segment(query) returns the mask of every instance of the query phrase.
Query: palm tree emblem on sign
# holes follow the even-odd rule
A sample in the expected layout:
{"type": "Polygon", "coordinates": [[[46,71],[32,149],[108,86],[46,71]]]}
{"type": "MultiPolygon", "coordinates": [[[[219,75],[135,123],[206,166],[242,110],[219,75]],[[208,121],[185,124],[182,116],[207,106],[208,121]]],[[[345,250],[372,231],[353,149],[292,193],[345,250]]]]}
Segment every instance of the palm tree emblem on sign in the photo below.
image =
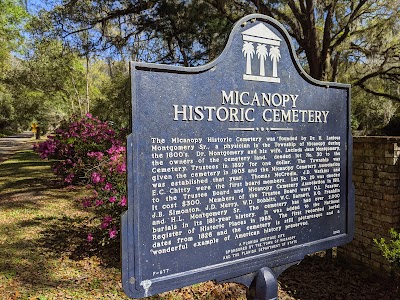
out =
{"type": "Polygon", "coordinates": [[[243,52],[245,57],[246,57],[246,74],[252,75],[251,66],[251,61],[254,55],[254,47],[252,42],[249,42],[245,41],[243,45],[242,52],[243,52]]]}
{"type": "Polygon", "coordinates": [[[266,45],[262,44],[258,44],[256,52],[258,57],[260,61],[260,76],[265,76],[265,61],[268,55],[268,51],[266,45]]]}
{"type": "Polygon", "coordinates": [[[272,67],[273,73],[273,77],[277,77],[277,64],[279,61],[281,57],[279,47],[273,46],[271,46],[269,54],[270,56],[270,58],[273,63],[273,69],[272,67]]]}
{"type": "Polygon", "coordinates": [[[247,80],[280,83],[280,79],[278,76],[278,64],[281,58],[281,53],[279,48],[281,40],[281,38],[266,26],[262,23],[260,23],[242,32],[243,42],[243,46],[242,51],[246,60],[246,70],[244,75],[243,73],[243,79],[247,80]],[[252,75],[252,64],[258,64],[259,68],[259,75],[252,75]],[[254,48],[253,43],[257,43],[256,52],[254,48]],[[267,57],[270,57],[270,61],[268,64],[267,57]],[[253,60],[255,54],[257,54],[257,58],[253,60]],[[273,73],[267,75],[267,71],[273,73]],[[267,46],[269,44],[269,52],[267,46]]]}

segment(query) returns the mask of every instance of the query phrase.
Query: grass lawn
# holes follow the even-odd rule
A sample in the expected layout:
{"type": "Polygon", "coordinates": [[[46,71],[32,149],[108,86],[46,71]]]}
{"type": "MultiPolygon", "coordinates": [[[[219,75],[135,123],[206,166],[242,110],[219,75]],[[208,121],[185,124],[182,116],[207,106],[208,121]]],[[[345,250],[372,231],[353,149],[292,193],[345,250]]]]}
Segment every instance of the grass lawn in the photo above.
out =
{"type": "MultiPolygon", "coordinates": [[[[51,162],[41,159],[31,150],[17,152],[12,158],[0,164],[0,299],[128,299],[122,291],[119,264],[119,249],[102,249],[87,243],[86,238],[89,229],[86,221],[90,216],[88,212],[84,211],[76,200],[84,191],[78,188],[73,189],[59,185],[51,170],[51,162]]],[[[234,284],[218,284],[209,282],[148,298],[152,300],[160,299],[245,299],[245,291],[241,286],[234,284]]]]}

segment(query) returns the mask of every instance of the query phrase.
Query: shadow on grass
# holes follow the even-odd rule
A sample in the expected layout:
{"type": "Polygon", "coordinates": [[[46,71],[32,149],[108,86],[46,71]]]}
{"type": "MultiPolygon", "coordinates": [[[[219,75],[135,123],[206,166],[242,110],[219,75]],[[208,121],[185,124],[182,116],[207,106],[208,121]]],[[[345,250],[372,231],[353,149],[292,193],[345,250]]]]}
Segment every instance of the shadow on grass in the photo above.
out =
{"type": "Polygon", "coordinates": [[[35,218],[37,222],[46,223],[45,228],[41,233],[42,238],[37,241],[38,245],[54,257],[58,257],[61,255],[66,254],[69,259],[78,261],[88,257],[96,256],[101,258],[103,265],[116,268],[120,267],[120,263],[119,240],[115,240],[113,243],[103,246],[93,243],[87,242],[87,236],[89,232],[93,231],[93,227],[89,225],[90,221],[87,217],[78,217],[72,218],[65,216],[58,218],[35,218]]]}
{"type": "Polygon", "coordinates": [[[119,245],[113,245],[112,251],[108,248],[101,248],[86,242],[87,234],[90,230],[88,220],[85,214],[76,209],[80,204],[73,198],[80,195],[83,189],[70,190],[62,185],[58,184],[56,177],[51,173],[51,161],[41,161],[33,151],[22,151],[17,153],[10,159],[0,164],[0,210],[9,220],[3,219],[0,238],[0,274],[8,278],[15,278],[25,286],[32,286],[35,290],[50,287],[76,287],[76,276],[73,274],[60,279],[59,275],[55,276],[56,270],[68,269],[64,263],[66,258],[78,263],[85,258],[96,256],[100,257],[105,267],[112,267],[119,266],[119,245]],[[67,207],[65,212],[62,207],[67,207]]]}
{"type": "Polygon", "coordinates": [[[7,209],[18,209],[16,208],[24,209],[22,208],[38,210],[42,207],[43,203],[38,202],[36,199],[42,197],[48,197],[52,194],[57,194],[57,197],[59,200],[71,198],[67,194],[56,193],[60,190],[64,186],[55,184],[51,186],[52,182],[49,183],[47,180],[39,180],[34,182],[36,183],[29,184],[24,180],[20,180],[19,183],[22,184],[26,184],[26,187],[18,189],[14,189],[11,191],[0,191],[0,210],[7,209]]]}
{"type": "Polygon", "coordinates": [[[11,196],[25,190],[40,189],[46,189],[50,187],[55,186],[57,181],[55,176],[49,171],[53,162],[49,161],[45,161],[39,160],[38,156],[31,150],[17,152],[12,158],[0,164],[0,194],[4,199],[4,192],[11,196]]]}
{"type": "MultiPolygon", "coordinates": [[[[41,160],[32,150],[18,151],[12,158],[0,164],[0,210],[5,209],[15,209],[19,208],[36,209],[41,209],[41,204],[34,199],[42,197],[49,196],[53,193],[65,188],[51,171],[52,162],[41,160]]],[[[69,193],[57,193],[57,199],[70,199],[69,193]]]]}
{"type": "Polygon", "coordinates": [[[23,240],[19,240],[13,243],[9,243],[5,245],[0,245],[0,249],[2,253],[2,259],[0,259],[0,273],[7,272],[10,277],[14,277],[16,278],[25,285],[33,285],[42,287],[51,286],[56,286],[61,283],[51,278],[52,266],[49,264],[47,255],[43,252],[37,251],[35,248],[36,241],[32,239],[25,239],[23,240]]]}
{"type": "Polygon", "coordinates": [[[30,286],[35,290],[58,287],[59,288],[75,288],[77,285],[77,278],[86,278],[90,276],[84,273],[76,275],[76,271],[72,270],[74,264],[78,265],[87,258],[95,257],[100,258],[101,264],[106,273],[106,268],[119,268],[119,244],[109,245],[104,248],[86,241],[87,234],[91,228],[85,225],[88,219],[85,217],[73,217],[63,216],[45,217],[39,216],[29,220],[25,220],[13,225],[23,231],[28,231],[33,230],[38,227],[42,229],[33,238],[17,239],[10,243],[0,244],[0,275],[5,275],[17,278],[22,284],[30,286]],[[54,274],[62,269],[66,269],[61,272],[71,272],[71,274],[61,278],[58,274],[55,278],[54,274]],[[65,258],[76,262],[74,263],[66,263],[65,258]]]}

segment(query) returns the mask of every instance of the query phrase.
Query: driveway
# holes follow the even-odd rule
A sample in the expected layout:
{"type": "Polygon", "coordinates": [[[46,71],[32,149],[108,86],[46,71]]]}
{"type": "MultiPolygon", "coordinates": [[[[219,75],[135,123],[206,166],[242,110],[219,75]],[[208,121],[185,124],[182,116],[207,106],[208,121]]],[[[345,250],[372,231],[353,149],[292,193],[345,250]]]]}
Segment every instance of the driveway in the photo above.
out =
{"type": "Polygon", "coordinates": [[[28,131],[14,135],[2,138],[0,138],[0,163],[7,159],[17,151],[31,149],[36,140],[33,133],[29,131],[28,131]]]}

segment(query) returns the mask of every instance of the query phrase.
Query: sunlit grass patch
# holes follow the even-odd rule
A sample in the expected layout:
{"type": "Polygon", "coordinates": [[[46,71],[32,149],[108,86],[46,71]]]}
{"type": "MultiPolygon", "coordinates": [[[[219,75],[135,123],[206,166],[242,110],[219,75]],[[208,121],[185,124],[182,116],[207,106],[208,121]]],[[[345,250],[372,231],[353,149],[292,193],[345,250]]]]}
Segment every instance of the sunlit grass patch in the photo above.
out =
{"type": "Polygon", "coordinates": [[[56,179],[51,170],[51,162],[42,160],[32,151],[20,151],[10,159],[0,164],[0,208],[1,212],[0,225],[0,269],[5,271],[1,273],[0,282],[0,298],[12,297],[12,290],[22,296],[46,297],[46,299],[57,298],[57,296],[44,296],[48,293],[52,294],[55,287],[67,286],[67,289],[76,289],[76,280],[82,277],[83,269],[67,256],[84,241],[85,228],[83,220],[88,217],[88,213],[81,210],[75,199],[82,193],[82,189],[69,190],[61,185],[56,184],[56,179]]]}

